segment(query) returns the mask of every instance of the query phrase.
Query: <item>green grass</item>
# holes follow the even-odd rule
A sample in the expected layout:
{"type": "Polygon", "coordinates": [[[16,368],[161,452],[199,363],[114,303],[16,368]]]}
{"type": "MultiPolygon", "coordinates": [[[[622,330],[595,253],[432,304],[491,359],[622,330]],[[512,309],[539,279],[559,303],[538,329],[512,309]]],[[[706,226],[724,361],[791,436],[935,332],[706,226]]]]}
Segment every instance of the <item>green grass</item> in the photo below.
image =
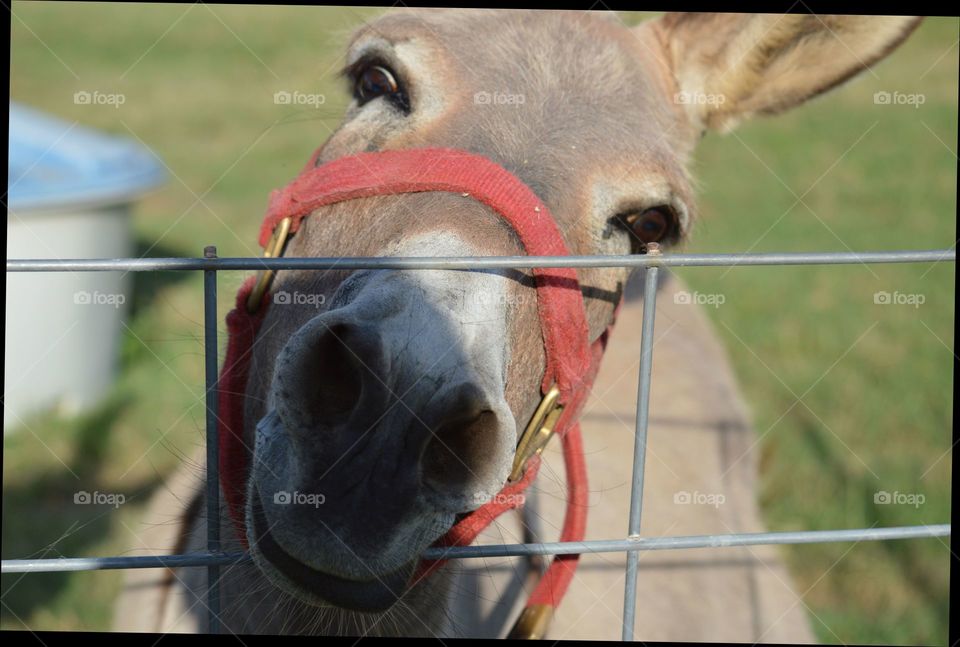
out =
{"type": "MultiPolygon", "coordinates": [[[[954,307],[954,264],[927,265],[709,269],[686,268],[680,272],[696,291],[723,294],[727,302],[708,311],[728,349],[761,439],[762,508],[773,531],[944,523],[950,520],[954,307]],[[876,491],[924,494],[924,506],[874,505],[876,491]],[[924,305],[876,305],[873,294],[879,291],[924,295],[924,305]]],[[[726,137],[707,137],[697,154],[703,216],[689,252],[834,251],[939,248],[954,246],[957,159],[951,149],[957,138],[957,50],[934,62],[957,40],[957,20],[928,20],[899,51],[848,86],[783,117],[757,121],[726,137]],[[927,102],[921,107],[873,105],[874,91],[924,92],[927,102]]],[[[819,639],[831,643],[945,644],[947,639],[949,539],[790,547],[786,552],[819,639]]]]}
{"type": "MultiPolygon", "coordinates": [[[[204,245],[217,243],[221,255],[250,255],[268,191],[286,182],[337,124],[346,99],[334,76],[349,29],[378,12],[368,8],[13,4],[11,97],[67,119],[143,140],[171,168],[171,180],[140,203],[134,220],[139,254],[199,255],[204,245]],[[324,93],[327,101],[319,110],[274,105],[277,90],[324,93]],[[73,92],[95,89],[127,96],[119,109],[73,105],[73,92]]],[[[846,528],[948,522],[950,515],[954,265],[936,265],[752,268],[688,268],[679,272],[697,291],[724,294],[726,303],[708,311],[728,349],[761,436],[762,506],[773,530],[846,528]],[[873,505],[877,490],[922,493],[927,501],[921,507],[873,505]],[[924,294],[921,307],[873,304],[875,291],[924,294]]],[[[707,136],[695,159],[701,217],[688,252],[863,250],[951,247],[955,239],[958,30],[956,19],[928,19],[899,51],[854,82],[788,115],[751,122],[729,136],[707,136]],[[927,101],[920,108],[874,105],[875,91],[923,92],[927,101]]],[[[136,302],[123,343],[122,377],[102,406],[78,420],[47,414],[26,421],[30,428],[4,438],[3,557],[137,553],[141,505],[182,460],[203,444],[202,291],[199,275],[137,275],[136,302]],[[129,502],[118,510],[71,505],[73,491],[124,492],[129,502]]],[[[785,550],[819,639],[829,643],[947,643],[948,542],[931,539],[880,543],[809,545],[785,550]]],[[[3,577],[2,628],[107,629],[122,573],[110,572],[3,577]]],[[[230,272],[220,278],[220,309],[226,312],[242,275],[230,272]]]]}

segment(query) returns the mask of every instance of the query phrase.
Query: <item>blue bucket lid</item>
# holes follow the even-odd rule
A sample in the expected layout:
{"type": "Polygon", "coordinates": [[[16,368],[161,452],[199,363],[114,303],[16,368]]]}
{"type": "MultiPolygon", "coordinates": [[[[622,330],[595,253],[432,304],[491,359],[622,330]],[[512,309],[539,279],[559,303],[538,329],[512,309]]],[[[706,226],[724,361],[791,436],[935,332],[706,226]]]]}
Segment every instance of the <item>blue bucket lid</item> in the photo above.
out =
{"type": "Polygon", "coordinates": [[[10,106],[8,172],[8,206],[11,211],[51,209],[65,206],[113,203],[128,201],[167,179],[164,170],[150,151],[133,140],[106,134],[61,120],[11,101],[10,106]]]}

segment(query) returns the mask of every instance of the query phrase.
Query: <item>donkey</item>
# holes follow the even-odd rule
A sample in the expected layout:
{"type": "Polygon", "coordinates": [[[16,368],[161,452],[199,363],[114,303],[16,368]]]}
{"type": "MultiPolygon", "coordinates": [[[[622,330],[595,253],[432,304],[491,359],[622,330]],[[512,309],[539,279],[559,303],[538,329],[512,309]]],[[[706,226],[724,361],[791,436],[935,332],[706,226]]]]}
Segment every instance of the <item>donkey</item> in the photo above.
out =
{"type": "MultiPolygon", "coordinates": [[[[459,519],[499,492],[507,480],[520,434],[540,401],[545,359],[534,284],[529,271],[284,270],[275,274],[272,293],[313,296],[270,305],[253,345],[244,408],[244,441],[255,453],[246,486],[246,537],[240,537],[224,506],[220,527],[224,550],[250,550],[254,563],[222,569],[222,624],[230,632],[342,635],[502,636],[522,595],[527,569],[508,559],[479,566],[449,562],[417,581],[411,575],[420,555],[459,519]],[[284,505],[268,492],[322,493],[322,505],[284,505]]],[[[482,155],[514,173],[549,207],[572,254],[643,253],[652,242],[668,248],[688,238],[696,212],[687,165],[696,142],[709,130],[726,132],[748,117],[779,113],[833,88],[885,57],[920,23],[909,17],[709,14],[666,14],[632,28],[591,12],[416,10],[390,12],[359,29],[350,42],[343,75],[354,97],[341,124],[318,151],[317,164],[368,151],[447,147],[482,155]]],[[[483,203],[448,191],[367,197],[321,206],[287,242],[285,257],[524,255],[514,231],[483,203]]],[[[676,585],[677,574],[645,572],[661,589],[641,589],[638,603],[639,639],[813,640],[784,569],[765,551],[748,551],[737,558],[774,564],[731,596],[723,586],[722,563],[713,561],[713,585],[676,585]],[[758,604],[767,604],[769,630],[748,619],[758,604]]],[[[736,433],[733,446],[714,432],[708,444],[686,444],[671,466],[686,478],[698,478],[697,465],[734,464],[750,452],[749,425],[723,354],[696,308],[669,306],[659,313],[680,326],[659,351],[651,410],[702,419],[677,424],[736,433]]],[[[585,558],[549,637],[619,638],[616,575],[620,557],[585,558]],[[591,623],[598,600],[613,615],[591,623]]],[[[624,268],[579,269],[590,341],[605,333],[631,277],[624,268]]],[[[588,406],[583,418],[591,465],[628,474],[631,437],[600,408],[588,406]]],[[[151,629],[206,631],[205,570],[172,570],[168,595],[182,609],[151,629]]],[[[601,372],[596,389],[631,396],[627,357],[636,355],[639,304],[628,298],[611,342],[615,374],[601,372]]],[[[541,494],[539,508],[529,501],[522,520],[502,520],[481,541],[518,541],[538,536],[528,528],[538,516],[559,524],[551,498],[541,494]]],[[[751,494],[753,465],[748,458],[734,473],[741,515],[730,530],[762,529],[751,494]]],[[[202,487],[196,489],[176,549],[203,551],[206,533],[202,487]]],[[[625,505],[606,508],[606,499],[588,529],[588,538],[623,537],[625,505]]],[[[670,456],[668,442],[655,417],[651,422],[651,451],[670,456]]],[[[644,528],[665,532],[685,529],[655,522],[672,512],[654,507],[644,528]]],[[[665,485],[652,469],[646,498],[665,485]]],[[[558,481],[547,449],[545,478],[558,481]]],[[[683,287],[673,278],[661,287],[667,294],[683,287]]],[[[698,532],[725,532],[694,523],[698,532]]]]}

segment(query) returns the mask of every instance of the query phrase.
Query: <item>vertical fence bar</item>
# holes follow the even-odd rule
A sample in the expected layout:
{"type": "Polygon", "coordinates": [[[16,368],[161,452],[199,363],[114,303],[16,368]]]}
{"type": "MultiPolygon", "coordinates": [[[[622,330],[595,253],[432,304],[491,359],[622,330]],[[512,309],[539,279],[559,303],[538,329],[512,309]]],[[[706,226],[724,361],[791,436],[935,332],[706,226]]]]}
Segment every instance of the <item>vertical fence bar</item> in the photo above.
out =
{"type": "MultiPolygon", "coordinates": [[[[640,535],[645,458],[647,439],[648,410],[651,376],[656,293],[659,268],[655,266],[649,266],[646,270],[643,297],[643,307],[638,394],[631,497],[628,533],[631,538],[640,535]]],[[[634,640],[637,575],[639,556],[639,551],[629,551],[627,556],[622,635],[622,641],[634,640]]],[[[658,254],[659,250],[655,248],[648,251],[649,254],[658,254]]]]}
{"type": "MultiPolygon", "coordinates": [[[[220,553],[219,478],[218,408],[217,275],[217,270],[204,270],[204,329],[206,428],[206,455],[207,551],[212,554],[220,553]]],[[[216,564],[207,565],[208,629],[210,633],[220,633],[220,566],[216,564]]],[[[217,258],[216,246],[207,246],[204,250],[204,258],[211,259],[217,258]]]]}

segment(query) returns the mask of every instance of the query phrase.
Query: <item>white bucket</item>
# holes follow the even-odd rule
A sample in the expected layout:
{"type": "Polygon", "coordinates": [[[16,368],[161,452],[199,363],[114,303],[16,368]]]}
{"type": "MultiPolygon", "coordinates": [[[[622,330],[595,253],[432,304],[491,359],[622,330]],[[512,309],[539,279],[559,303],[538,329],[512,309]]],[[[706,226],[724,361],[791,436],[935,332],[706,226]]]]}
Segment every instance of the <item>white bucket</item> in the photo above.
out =
{"type": "MultiPolygon", "coordinates": [[[[131,206],[138,196],[164,179],[164,173],[150,152],[129,140],[107,136],[10,104],[10,186],[7,225],[7,258],[61,259],[129,257],[134,251],[130,226],[131,206]]],[[[68,415],[79,413],[98,403],[115,379],[125,319],[130,303],[131,275],[120,272],[7,272],[4,386],[4,432],[24,426],[30,413],[53,407],[68,415]]]]}

